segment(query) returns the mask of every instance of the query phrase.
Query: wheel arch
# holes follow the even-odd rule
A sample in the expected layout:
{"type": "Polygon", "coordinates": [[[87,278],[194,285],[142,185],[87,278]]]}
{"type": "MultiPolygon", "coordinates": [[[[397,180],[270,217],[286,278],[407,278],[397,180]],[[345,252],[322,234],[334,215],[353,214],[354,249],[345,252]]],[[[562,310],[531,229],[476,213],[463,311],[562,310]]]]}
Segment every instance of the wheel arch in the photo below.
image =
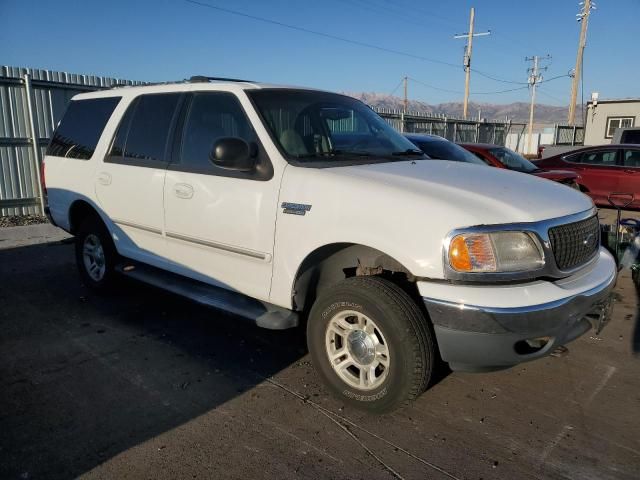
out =
{"type": "Polygon", "coordinates": [[[69,225],[69,232],[74,235],[83,221],[90,216],[96,218],[104,224],[105,223],[98,211],[96,207],[86,200],[78,199],[71,204],[68,215],[69,225]]]}
{"type": "Polygon", "coordinates": [[[308,254],[300,264],[295,275],[292,290],[292,302],[294,310],[303,311],[308,311],[316,298],[325,289],[346,278],[357,276],[379,275],[387,278],[400,286],[413,296],[417,295],[417,288],[415,284],[415,276],[401,263],[392,256],[372,247],[356,243],[343,242],[329,244],[319,247],[308,254]]]}

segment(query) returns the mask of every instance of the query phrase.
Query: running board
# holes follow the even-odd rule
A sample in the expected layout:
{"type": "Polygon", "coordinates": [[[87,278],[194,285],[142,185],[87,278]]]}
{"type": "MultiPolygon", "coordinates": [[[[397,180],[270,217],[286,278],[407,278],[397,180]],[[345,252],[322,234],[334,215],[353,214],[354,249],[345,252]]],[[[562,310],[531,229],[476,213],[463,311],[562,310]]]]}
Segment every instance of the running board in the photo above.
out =
{"type": "Polygon", "coordinates": [[[265,302],[260,301],[236,292],[214,286],[157,268],[136,262],[129,261],[116,265],[116,271],[125,276],[190,299],[200,304],[225,311],[255,322],[258,327],[275,330],[279,330],[297,327],[299,323],[298,314],[290,310],[265,302]]]}

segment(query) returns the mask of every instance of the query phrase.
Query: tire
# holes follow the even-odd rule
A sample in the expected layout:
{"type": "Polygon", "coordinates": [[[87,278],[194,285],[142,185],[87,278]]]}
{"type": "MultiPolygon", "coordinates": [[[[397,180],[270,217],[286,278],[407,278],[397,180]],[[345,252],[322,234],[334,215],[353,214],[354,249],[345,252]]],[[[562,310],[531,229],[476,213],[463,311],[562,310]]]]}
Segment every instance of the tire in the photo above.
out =
{"type": "Polygon", "coordinates": [[[339,399],[360,409],[376,413],[389,412],[412,401],[425,390],[433,374],[436,357],[436,348],[431,328],[425,316],[408,294],[398,286],[382,278],[370,276],[348,278],[325,291],[316,301],[311,310],[307,327],[307,343],[313,363],[318,373],[339,399]]]}
{"type": "Polygon", "coordinates": [[[110,290],[114,287],[116,273],[115,269],[118,259],[118,255],[112,240],[106,227],[100,219],[92,216],[82,221],[75,236],[75,252],[77,267],[85,285],[93,290],[101,292],[110,290]]]}

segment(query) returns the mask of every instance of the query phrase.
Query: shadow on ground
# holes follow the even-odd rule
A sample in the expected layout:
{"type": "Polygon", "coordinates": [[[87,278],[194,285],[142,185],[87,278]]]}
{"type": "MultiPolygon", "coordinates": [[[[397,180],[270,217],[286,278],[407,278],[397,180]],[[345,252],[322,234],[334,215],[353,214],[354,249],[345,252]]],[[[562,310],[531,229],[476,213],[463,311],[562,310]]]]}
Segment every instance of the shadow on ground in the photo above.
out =
{"type": "Polygon", "coordinates": [[[249,390],[268,376],[299,360],[306,351],[299,331],[272,332],[258,329],[242,320],[200,307],[185,300],[145,286],[123,280],[122,288],[114,295],[99,297],[82,287],[73,262],[72,246],[63,242],[0,251],[0,412],[0,478],[71,478],[87,471],[122,451],[186,422],[249,390]]]}

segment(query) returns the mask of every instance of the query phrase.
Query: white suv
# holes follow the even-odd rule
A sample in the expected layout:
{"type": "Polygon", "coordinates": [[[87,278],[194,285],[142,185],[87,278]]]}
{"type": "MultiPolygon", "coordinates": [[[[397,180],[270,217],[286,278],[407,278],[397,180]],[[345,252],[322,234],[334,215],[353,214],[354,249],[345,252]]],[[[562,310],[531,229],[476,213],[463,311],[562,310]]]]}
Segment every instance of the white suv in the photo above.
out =
{"type": "Polygon", "coordinates": [[[500,369],[540,357],[607,321],[616,268],[613,258],[599,246],[598,215],[589,197],[559,184],[519,173],[458,162],[431,161],[363,103],[342,95],[314,90],[199,77],[187,82],[107,90],[75,96],[48,147],[44,164],[51,222],[76,236],[76,260],[86,285],[102,290],[126,275],[253,320],[261,327],[283,329],[306,323],[308,347],[318,373],[340,398],[371,411],[388,411],[418,396],[428,385],[440,358],[454,370],[481,371],[500,369]]]}

